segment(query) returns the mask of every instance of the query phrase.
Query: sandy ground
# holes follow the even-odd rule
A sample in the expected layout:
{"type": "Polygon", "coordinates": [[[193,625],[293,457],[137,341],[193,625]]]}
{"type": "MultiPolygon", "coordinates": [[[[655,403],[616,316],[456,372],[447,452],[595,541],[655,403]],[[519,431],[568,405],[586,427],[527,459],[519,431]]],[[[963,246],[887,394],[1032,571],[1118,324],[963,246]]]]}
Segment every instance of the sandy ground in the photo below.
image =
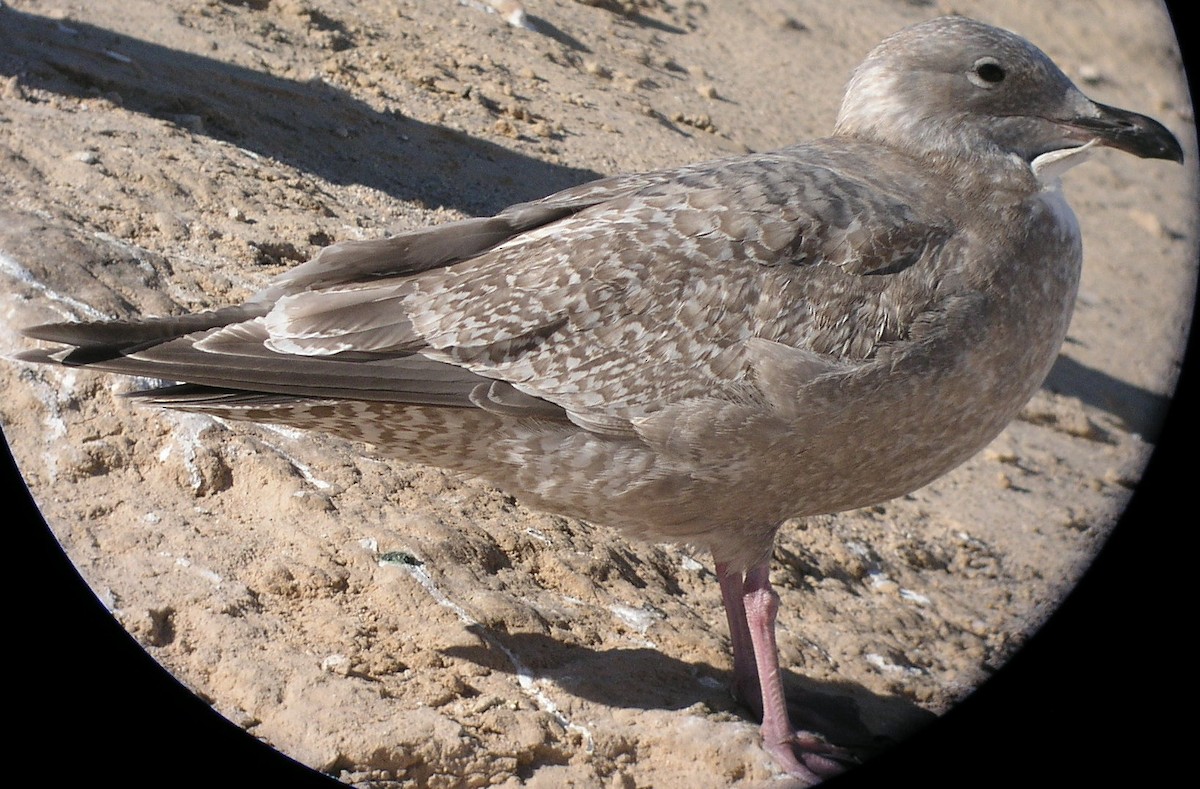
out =
{"type": "MultiPolygon", "coordinates": [[[[196,310],[238,299],[327,243],[493,211],[598,176],[774,147],[828,132],[848,73],[877,40],[908,23],[953,10],[1019,31],[1043,48],[1095,99],[1156,116],[1184,141],[1187,167],[1103,152],[1066,180],[1085,238],[1085,278],[1068,342],[1044,389],[991,447],[936,484],[887,505],[788,525],[775,552],[783,665],[802,723],[871,756],[943,713],[1004,664],[1065,596],[1111,531],[1149,459],[1182,362],[1196,279],[1196,146],[1192,113],[1171,28],[1156,1],[907,3],[894,0],[708,2],[528,0],[533,30],[515,29],[481,7],[444,0],[89,0],[8,0],[0,10],[0,352],[24,347],[13,327],[47,320],[196,310]]],[[[436,470],[377,460],[344,441],[139,408],[116,396],[137,382],[6,362],[0,370],[0,424],[23,475],[54,535],[103,605],[153,658],[232,723],[307,766],[356,786],[515,786],[698,787],[787,785],[758,746],[756,724],[729,698],[729,640],[709,558],[675,546],[630,543],[603,528],[525,509],[518,498],[436,470]]],[[[106,653],[87,639],[111,636],[76,597],[73,608],[44,615],[38,631],[13,633],[26,660],[57,643],[62,705],[38,714],[77,736],[94,687],[149,722],[143,737],[193,711],[152,678],[125,691],[103,665],[133,660],[119,641],[106,653]]],[[[160,779],[161,760],[134,742],[117,758],[72,764],[71,775],[119,770],[129,786],[160,779]]],[[[235,786],[261,779],[225,756],[225,734],[206,731],[219,744],[189,753],[180,774],[209,768],[235,786]]],[[[14,595],[44,599],[67,575],[38,558],[14,595]]],[[[1107,658],[1117,665],[1128,646],[1115,642],[1107,658]]],[[[1054,698],[1030,717],[1056,714],[1054,698]]]]}

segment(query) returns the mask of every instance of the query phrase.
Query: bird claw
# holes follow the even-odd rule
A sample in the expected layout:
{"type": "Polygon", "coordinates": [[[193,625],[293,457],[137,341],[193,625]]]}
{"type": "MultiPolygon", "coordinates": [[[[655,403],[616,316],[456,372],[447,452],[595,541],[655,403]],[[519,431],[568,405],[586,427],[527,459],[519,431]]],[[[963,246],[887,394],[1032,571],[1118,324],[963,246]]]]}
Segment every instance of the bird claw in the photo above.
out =
{"type": "Polygon", "coordinates": [[[799,752],[799,758],[810,769],[823,777],[829,777],[840,774],[850,767],[861,763],[858,758],[851,750],[831,744],[818,735],[804,731],[797,731],[794,736],[793,750],[799,752]]]}
{"type": "Polygon", "coordinates": [[[797,731],[794,735],[793,743],[807,754],[823,758],[844,765],[851,765],[860,763],[858,757],[849,749],[831,744],[819,735],[805,731],[797,731]]]}
{"type": "MultiPolygon", "coordinates": [[[[845,748],[831,744],[820,735],[805,730],[795,730],[789,741],[765,745],[766,749],[781,768],[790,775],[815,782],[837,775],[862,762],[853,752],[845,748]]],[[[747,707],[761,720],[762,716],[762,698],[760,688],[756,678],[743,681],[735,680],[731,689],[735,700],[747,707]]]]}
{"type": "Polygon", "coordinates": [[[791,743],[778,743],[771,745],[765,745],[764,748],[782,770],[788,775],[798,779],[806,786],[813,786],[842,772],[844,768],[837,762],[817,754],[805,752],[791,743]]]}
{"type": "Polygon", "coordinates": [[[860,762],[849,750],[830,744],[818,735],[803,731],[797,731],[790,740],[776,743],[764,743],[764,748],[787,774],[804,782],[808,785],[814,785],[826,779],[839,775],[849,767],[860,762]]]}

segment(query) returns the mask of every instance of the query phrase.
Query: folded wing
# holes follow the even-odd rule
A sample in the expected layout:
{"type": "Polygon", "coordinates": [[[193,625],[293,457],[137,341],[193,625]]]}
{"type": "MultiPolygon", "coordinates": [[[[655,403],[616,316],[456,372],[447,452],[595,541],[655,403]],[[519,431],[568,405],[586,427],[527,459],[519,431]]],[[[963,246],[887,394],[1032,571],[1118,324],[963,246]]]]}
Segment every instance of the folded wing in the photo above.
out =
{"type": "Polygon", "coordinates": [[[869,361],[881,345],[902,341],[937,287],[939,252],[949,239],[940,217],[920,214],[906,185],[848,176],[855,158],[841,150],[813,145],[757,156],[593,182],[486,218],[463,220],[384,239],[339,243],[278,278],[243,305],[188,316],[120,322],[46,324],[25,330],[28,336],[74,346],[64,351],[33,350],[24,357],[193,384],[161,393],[160,401],[173,405],[295,398],[359,399],[488,410],[506,416],[569,420],[586,429],[613,435],[633,435],[635,422],[672,404],[705,398],[743,400],[777,387],[767,366],[814,378],[869,361]]]}

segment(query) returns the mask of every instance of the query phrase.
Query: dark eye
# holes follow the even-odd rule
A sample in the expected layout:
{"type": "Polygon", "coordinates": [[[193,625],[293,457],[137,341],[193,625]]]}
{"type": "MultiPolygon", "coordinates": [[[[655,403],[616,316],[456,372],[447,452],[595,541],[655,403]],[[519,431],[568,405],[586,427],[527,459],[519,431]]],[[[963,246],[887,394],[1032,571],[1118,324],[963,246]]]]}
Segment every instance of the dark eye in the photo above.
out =
{"type": "Polygon", "coordinates": [[[1004,80],[1006,73],[1003,67],[993,58],[982,58],[974,64],[971,75],[971,81],[982,87],[998,84],[1004,80]]]}

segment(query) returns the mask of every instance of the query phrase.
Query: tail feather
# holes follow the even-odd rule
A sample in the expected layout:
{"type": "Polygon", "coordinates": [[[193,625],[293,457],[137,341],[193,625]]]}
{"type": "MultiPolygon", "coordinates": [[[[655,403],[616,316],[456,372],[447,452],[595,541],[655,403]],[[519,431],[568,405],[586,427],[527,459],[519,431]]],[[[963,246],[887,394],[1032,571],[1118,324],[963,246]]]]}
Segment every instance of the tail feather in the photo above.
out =
{"type": "Polygon", "coordinates": [[[114,356],[130,353],[134,349],[140,349],[163,343],[186,335],[252,319],[264,315],[269,311],[270,305],[253,302],[210,311],[178,316],[153,317],[130,320],[83,322],[55,322],[25,327],[19,330],[27,337],[95,351],[107,350],[114,356]]]}

